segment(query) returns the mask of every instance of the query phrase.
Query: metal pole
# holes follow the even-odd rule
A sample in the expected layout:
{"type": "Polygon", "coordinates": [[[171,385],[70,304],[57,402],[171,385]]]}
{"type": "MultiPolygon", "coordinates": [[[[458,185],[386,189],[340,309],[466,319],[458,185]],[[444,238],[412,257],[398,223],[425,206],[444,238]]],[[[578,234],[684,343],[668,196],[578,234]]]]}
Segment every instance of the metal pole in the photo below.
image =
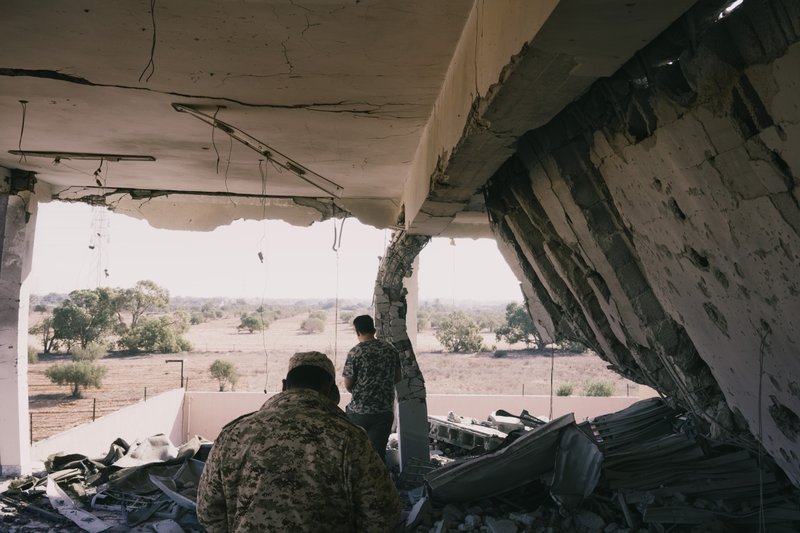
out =
{"type": "Polygon", "coordinates": [[[94,422],[96,419],[96,398],[94,398],[93,401],[93,406],[92,421],[94,422]]]}
{"type": "Polygon", "coordinates": [[[30,444],[33,444],[33,412],[29,412],[29,436],[30,444]]]}
{"type": "Polygon", "coordinates": [[[144,387],[144,400],[146,403],[147,399],[147,387],[144,387]]]}
{"type": "Polygon", "coordinates": [[[180,387],[184,389],[184,359],[173,359],[169,360],[165,360],[165,363],[179,363],[181,364],[180,387]]]}

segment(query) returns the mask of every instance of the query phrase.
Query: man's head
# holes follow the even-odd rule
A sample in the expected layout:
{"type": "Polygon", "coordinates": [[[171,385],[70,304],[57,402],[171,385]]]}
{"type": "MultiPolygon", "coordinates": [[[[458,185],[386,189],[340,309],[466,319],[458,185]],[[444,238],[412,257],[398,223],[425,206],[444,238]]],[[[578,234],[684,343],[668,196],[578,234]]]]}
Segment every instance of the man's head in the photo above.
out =
{"type": "Polygon", "coordinates": [[[338,403],[338,389],[335,384],[335,371],[333,363],[325,354],[315,351],[295,353],[290,359],[286,378],[283,382],[283,389],[287,390],[299,388],[306,388],[315,390],[328,397],[338,403]]]}
{"type": "Polygon", "coordinates": [[[360,315],[353,320],[353,324],[357,335],[362,336],[369,336],[374,335],[376,331],[372,317],[368,315],[360,315]]]}

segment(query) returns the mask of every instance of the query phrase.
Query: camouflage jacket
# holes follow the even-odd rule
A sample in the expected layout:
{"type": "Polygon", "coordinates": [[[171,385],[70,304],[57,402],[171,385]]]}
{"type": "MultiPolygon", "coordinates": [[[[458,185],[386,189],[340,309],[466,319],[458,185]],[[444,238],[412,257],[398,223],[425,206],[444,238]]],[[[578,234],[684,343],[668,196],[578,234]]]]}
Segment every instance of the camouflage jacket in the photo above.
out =
{"type": "Polygon", "coordinates": [[[379,339],[375,339],[357,343],[349,352],[343,370],[343,376],[354,380],[355,384],[352,390],[352,398],[347,411],[359,414],[371,414],[392,412],[394,407],[395,387],[395,373],[400,364],[398,351],[389,343],[379,339]]]}
{"type": "Polygon", "coordinates": [[[277,394],[268,400],[260,410],[240,418],[226,426],[216,441],[207,461],[198,490],[197,513],[201,523],[209,532],[387,532],[396,530],[400,517],[400,500],[386,470],[362,429],[350,423],[343,412],[325,397],[313,390],[294,389],[277,394]]]}

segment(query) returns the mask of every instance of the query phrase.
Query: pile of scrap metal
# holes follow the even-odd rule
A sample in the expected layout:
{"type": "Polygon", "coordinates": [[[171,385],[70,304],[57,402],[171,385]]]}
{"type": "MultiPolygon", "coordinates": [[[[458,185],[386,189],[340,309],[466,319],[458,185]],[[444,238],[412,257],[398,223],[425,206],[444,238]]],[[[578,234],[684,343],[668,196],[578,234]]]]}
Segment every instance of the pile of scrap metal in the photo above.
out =
{"type": "Polygon", "coordinates": [[[3,509],[3,531],[57,531],[131,531],[169,533],[203,531],[196,518],[196,493],[199,480],[211,443],[195,437],[180,447],[175,447],[165,435],[156,435],[130,445],[119,439],[111,444],[108,454],[103,459],[92,459],[80,454],[59,454],[48,457],[45,474],[13,480],[0,497],[3,509]]]}
{"type": "Polygon", "coordinates": [[[658,397],[639,402],[624,410],[576,425],[571,414],[525,431],[476,457],[458,459],[426,473],[422,489],[412,493],[414,504],[407,521],[409,531],[478,531],[501,532],[533,531],[650,532],[677,531],[800,531],[800,491],[790,483],[771,459],[747,443],[713,441],[701,435],[692,416],[673,409],[658,397]]]}
{"type": "Polygon", "coordinates": [[[429,436],[433,449],[437,449],[451,456],[474,455],[495,449],[503,445],[509,437],[516,438],[520,434],[545,424],[545,421],[530,415],[527,411],[523,411],[521,415],[515,416],[501,409],[492,413],[486,421],[478,421],[472,418],[459,416],[451,412],[446,416],[428,415],[429,436]]]}

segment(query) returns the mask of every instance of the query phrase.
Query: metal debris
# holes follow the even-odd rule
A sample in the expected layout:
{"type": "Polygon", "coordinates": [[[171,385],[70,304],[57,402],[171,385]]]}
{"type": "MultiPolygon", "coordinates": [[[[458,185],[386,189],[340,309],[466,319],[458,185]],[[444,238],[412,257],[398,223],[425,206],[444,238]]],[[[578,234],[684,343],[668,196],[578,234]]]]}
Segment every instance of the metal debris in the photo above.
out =
{"type": "Polygon", "coordinates": [[[29,476],[11,483],[2,496],[2,503],[17,509],[15,514],[2,513],[3,523],[20,523],[24,531],[48,531],[54,522],[59,524],[59,531],[156,531],[165,533],[202,531],[195,514],[197,485],[205,462],[194,458],[206,459],[211,443],[196,437],[180,447],[176,447],[162,434],[134,443],[131,447],[119,439],[112,444],[105,458],[93,460],[77,454],[51,456],[45,464],[49,472],[45,477],[29,476]],[[44,509],[45,503],[72,521],[76,526],[63,526],[63,518],[44,509]],[[28,525],[36,519],[44,519],[52,523],[34,526],[28,525]]]}

